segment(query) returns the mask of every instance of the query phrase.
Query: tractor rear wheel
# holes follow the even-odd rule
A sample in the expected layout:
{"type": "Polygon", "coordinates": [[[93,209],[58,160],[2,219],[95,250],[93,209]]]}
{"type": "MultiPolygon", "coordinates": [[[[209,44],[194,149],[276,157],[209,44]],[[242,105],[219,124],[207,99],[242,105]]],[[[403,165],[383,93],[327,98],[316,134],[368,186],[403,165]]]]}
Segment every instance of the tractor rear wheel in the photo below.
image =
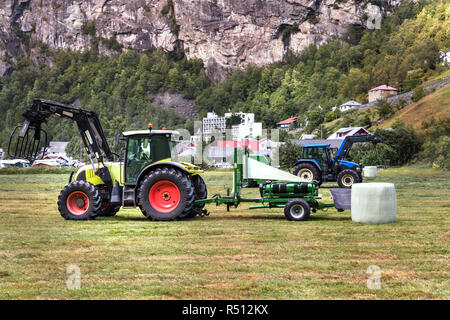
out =
{"type": "Polygon", "coordinates": [[[139,206],[146,217],[152,220],[163,221],[175,220],[181,216],[186,216],[191,213],[194,205],[195,196],[194,195],[194,188],[189,177],[179,171],[172,168],[158,168],[149,173],[147,177],[143,180],[139,188],[138,199],[139,206]]]}
{"type": "Polygon", "coordinates": [[[360,181],[359,176],[357,172],[351,169],[344,169],[338,174],[337,179],[338,184],[340,188],[351,188],[351,186],[355,183],[359,183],[360,181]]]}
{"type": "Polygon", "coordinates": [[[304,181],[302,182],[311,182],[314,180],[321,184],[321,176],[320,172],[316,166],[310,163],[304,162],[305,163],[301,163],[294,167],[294,169],[293,174],[299,177],[304,181]]]}
{"type": "Polygon", "coordinates": [[[102,200],[100,194],[94,185],[86,181],[75,181],[68,184],[60,193],[58,200],[58,209],[62,217],[67,220],[88,220],[95,219],[101,212],[101,208],[102,200]]]}
{"type": "Polygon", "coordinates": [[[284,210],[284,214],[287,220],[292,221],[304,221],[309,219],[310,213],[310,207],[308,203],[304,200],[299,198],[293,198],[286,203],[284,210]]]}

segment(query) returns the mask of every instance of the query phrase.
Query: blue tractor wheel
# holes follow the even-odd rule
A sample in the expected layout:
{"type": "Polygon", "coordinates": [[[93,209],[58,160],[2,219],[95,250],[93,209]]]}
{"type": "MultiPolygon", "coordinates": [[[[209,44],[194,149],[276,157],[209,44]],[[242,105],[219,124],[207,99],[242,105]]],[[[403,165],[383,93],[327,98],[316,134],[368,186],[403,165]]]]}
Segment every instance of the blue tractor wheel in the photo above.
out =
{"type": "Polygon", "coordinates": [[[344,169],[338,174],[337,179],[338,184],[340,188],[351,188],[351,187],[354,183],[358,183],[361,182],[359,176],[359,175],[355,170],[349,169],[344,169]]]}
{"type": "Polygon", "coordinates": [[[311,182],[315,180],[316,181],[320,184],[322,183],[321,174],[318,168],[313,164],[306,162],[302,162],[297,165],[294,168],[293,174],[299,177],[305,182],[311,182]]]}

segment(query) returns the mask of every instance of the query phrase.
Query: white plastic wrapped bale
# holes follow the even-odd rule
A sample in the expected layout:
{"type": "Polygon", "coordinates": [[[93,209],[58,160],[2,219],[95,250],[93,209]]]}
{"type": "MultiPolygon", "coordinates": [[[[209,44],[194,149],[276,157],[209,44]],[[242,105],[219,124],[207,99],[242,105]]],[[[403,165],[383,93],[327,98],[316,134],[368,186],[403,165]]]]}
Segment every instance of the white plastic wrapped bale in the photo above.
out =
{"type": "Polygon", "coordinates": [[[351,215],[354,222],[364,223],[379,224],[394,222],[396,221],[396,210],[397,208],[396,193],[394,184],[388,183],[360,183],[356,184],[353,184],[351,194],[351,215]]]}
{"type": "Polygon", "coordinates": [[[364,177],[371,178],[372,178],[377,176],[377,167],[375,166],[365,166],[363,169],[364,177]]]}

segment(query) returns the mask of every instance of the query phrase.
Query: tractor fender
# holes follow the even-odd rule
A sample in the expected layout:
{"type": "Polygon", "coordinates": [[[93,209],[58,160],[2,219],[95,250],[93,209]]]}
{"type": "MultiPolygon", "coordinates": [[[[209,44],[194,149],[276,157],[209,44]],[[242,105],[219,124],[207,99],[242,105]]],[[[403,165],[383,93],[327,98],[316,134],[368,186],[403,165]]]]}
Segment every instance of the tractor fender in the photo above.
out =
{"type": "Polygon", "coordinates": [[[172,162],[166,161],[161,161],[163,162],[158,162],[151,164],[143,169],[139,174],[136,180],[136,188],[137,190],[140,184],[140,183],[144,178],[147,174],[149,172],[156,169],[156,168],[165,167],[169,167],[177,169],[185,173],[190,174],[190,172],[180,164],[172,162]]]}
{"type": "Polygon", "coordinates": [[[360,179],[360,183],[361,182],[363,181],[362,172],[362,166],[359,164],[352,162],[344,160],[338,160],[338,167],[337,174],[339,174],[342,170],[349,169],[355,171],[358,175],[360,179]]]}
{"type": "Polygon", "coordinates": [[[312,159],[301,159],[297,161],[294,166],[296,166],[301,163],[306,162],[314,164],[319,170],[321,173],[322,171],[322,170],[319,164],[316,160],[312,159]]]}

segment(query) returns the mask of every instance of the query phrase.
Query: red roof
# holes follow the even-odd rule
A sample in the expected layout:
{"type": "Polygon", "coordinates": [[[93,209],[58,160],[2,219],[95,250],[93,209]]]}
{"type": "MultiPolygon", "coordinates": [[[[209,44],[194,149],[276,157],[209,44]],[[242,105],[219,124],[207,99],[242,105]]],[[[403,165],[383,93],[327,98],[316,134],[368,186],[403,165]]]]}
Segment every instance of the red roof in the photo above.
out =
{"type": "Polygon", "coordinates": [[[291,117],[285,120],[284,120],[276,123],[279,124],[289,124],[297,121],[297,117],[291,116],[291,117]]]}
{"type": "Polygon", "coordinates": [[[398,89],[385,85],[381,85],[381,86],[376,87],[369,90],[369,92],[372,91],[381,90],[383,90],[388,91],[386,90],[392,91],[390,90],[398,91],[398,89]]]}
{"type": "Polygon", "coordinates": [[[217,142],[217,147],[228,148],[240,147],[245,146],[249,149],[255,151],[259,150],[260,149],[259,145],[259,141],[246,141],[248,140],[230,141],[220,140],[218,141],[217,142]]]}

